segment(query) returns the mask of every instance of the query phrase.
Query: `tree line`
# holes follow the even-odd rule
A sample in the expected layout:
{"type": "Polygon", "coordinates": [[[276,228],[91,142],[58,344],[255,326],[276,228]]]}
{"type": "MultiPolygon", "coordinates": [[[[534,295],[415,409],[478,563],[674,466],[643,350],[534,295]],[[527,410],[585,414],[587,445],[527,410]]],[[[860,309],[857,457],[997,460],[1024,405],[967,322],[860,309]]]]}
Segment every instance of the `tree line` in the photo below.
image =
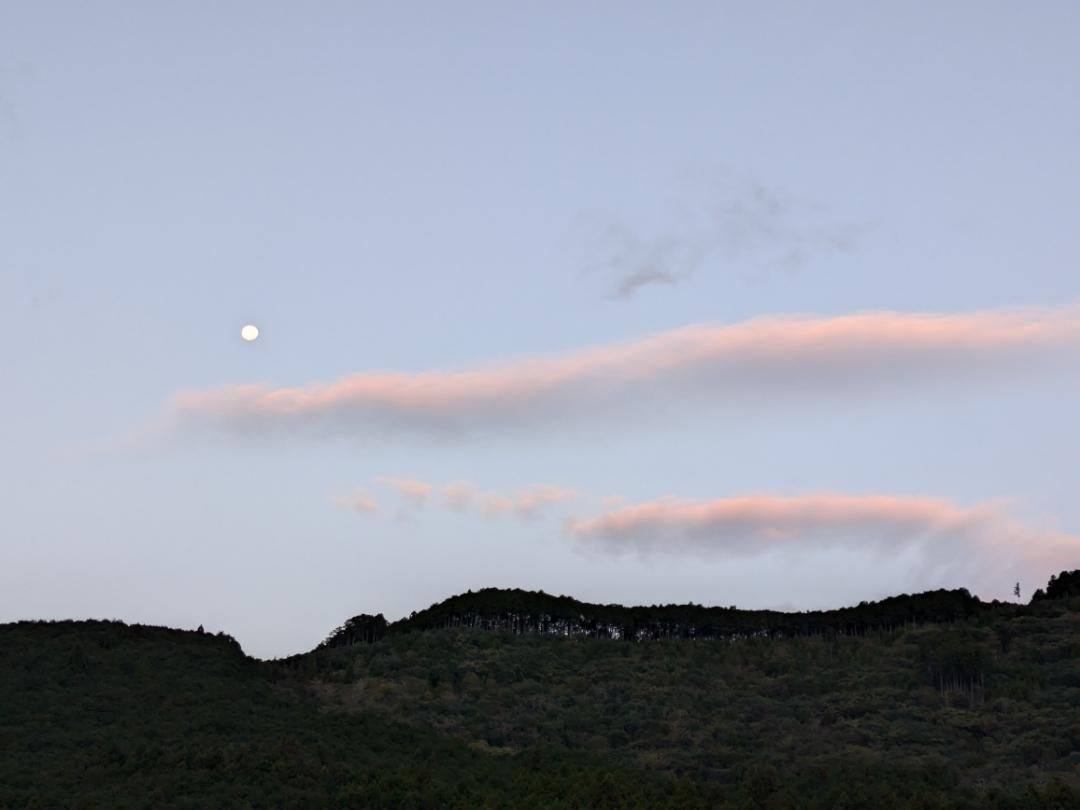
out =
{"type": "MultiPolygon", "coordinates": [[[[735,607],[707,607],[691,603],[629,607],[615,604],[592,604],[568,597],[518,589],[487,588],[454,596],[391,624],[381,615],[356,615],[330,633],[318,648],[344,647],[377,641],[388,635],[460,627],[520,634],[608,639],[639,642],[672,639],[715,639],[786,638],[808,636],[862,636],[932,623],[952,623],[1008,607],[996,601],[986,604],[963,588],[901,595],[833,610],[790,612],[767,610],[742,610],[735,607]]],[[[1034,592],[1033,601],[1080,595],[1080,569],[1052,576],[1046,588],[1034,592]]]]}

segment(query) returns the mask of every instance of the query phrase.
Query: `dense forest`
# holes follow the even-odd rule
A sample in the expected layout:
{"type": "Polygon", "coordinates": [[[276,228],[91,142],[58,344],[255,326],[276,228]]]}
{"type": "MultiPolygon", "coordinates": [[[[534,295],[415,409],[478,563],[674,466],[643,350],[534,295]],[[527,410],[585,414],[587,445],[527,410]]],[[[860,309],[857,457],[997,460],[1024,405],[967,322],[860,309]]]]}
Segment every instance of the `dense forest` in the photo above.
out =
{"type": "Polygon", "coordinates": [[[320,647],[338,647],[378,640],[386,635],[425,630],[464,628],[525,634],[637,641],[682,639],[723,640],[837,635],[856,636],[884,632],[931,622],[951,622],[977,615],[987,607],[965,589],[937,591],[892,597],[881,601],[828,611],[787,612],[711,607],[690,604],[641,607],[589,604],[564,596],[553,596],[540,592],[490,588],[455,596],[391,625],[382,616],[358,615],[333,631],[320,647]]]}
{"type": "Polygon", "coordinates": [[[312,652],[276,661],[249,659],[231,637],[111,622],[24,622],[0,626],[0,807],[380,807],[1063,808],[1080,807],[1080,570],[1054,576],[1028,605],[981,602],[963,590],[907,595],[834,611],[791,613],[682,606],[627,607],[589,604],[541,593],[488,589],[456,596],[395,623],[378,616],[354,616],[312,652]]]}

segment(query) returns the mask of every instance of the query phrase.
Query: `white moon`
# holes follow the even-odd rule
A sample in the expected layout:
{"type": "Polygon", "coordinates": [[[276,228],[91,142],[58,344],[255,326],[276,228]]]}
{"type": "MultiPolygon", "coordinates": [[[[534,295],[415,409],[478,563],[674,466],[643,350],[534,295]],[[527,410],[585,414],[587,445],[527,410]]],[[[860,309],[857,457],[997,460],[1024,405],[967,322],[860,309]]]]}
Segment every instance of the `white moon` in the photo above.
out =
{"type": "Polygon", "coordinates": [[[259,335],[259,330],[255,325],[247,324],[241,328],[241,337],[246,341],[250,342],[256,340],[259,335]]]}

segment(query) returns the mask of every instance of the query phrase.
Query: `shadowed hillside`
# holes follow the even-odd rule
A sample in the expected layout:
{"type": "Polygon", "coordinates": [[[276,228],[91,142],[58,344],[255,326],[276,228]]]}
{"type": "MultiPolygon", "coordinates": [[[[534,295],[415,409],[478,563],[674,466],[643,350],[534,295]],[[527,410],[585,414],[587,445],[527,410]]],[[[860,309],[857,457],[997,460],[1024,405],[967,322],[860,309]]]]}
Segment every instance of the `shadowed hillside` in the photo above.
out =
{"type": "Polygon", "coordinates": [[[247,658],[231,637],[107,622],[25,622],[0,626],[0,807],[449,807],[1068,808],[1080,806],[1080,602],[1072,590],[1079,572],[1056,576],[1029,606],[980,603],[963,590],[904,596],[842,610],[795,614],[686,606],[635,608],[591,605],[545,594],[488,589],[455,597],[390,625],[378,616],[351,619],[314,652],[268,663],[247,658]]]}
{"type": "Polygon", "coordinates": [[[662,774],[634,772],[589,754],[539,748],[523,757],[497,758],[435,731],[371,714],[326,713],[295,683],[281,681],[276,666],[246,658],[232,638],[107,621],[0,624],[0,808],[74,807],[87,808],[160,807],[528,807],[621,806],[660,807],[707,806],[713,793],[705,786],[662,774]]]}

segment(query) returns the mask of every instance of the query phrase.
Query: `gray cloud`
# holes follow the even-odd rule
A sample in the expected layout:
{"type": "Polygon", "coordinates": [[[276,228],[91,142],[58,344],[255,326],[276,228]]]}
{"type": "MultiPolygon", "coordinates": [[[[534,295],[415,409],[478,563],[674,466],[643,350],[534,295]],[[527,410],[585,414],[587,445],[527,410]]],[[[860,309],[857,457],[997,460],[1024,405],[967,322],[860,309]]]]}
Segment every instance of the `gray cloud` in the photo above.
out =
{"type": "Polygon", "coordinates": [[[622,223],[606,226],[599,250],[604,256],[592,266],[607,273],[611,299],[627,300],[648,285],[676,286],[690,279],[707,264],[797,270],[816,256],[850,250],[867,229],[865,225],[835,222],[824,216],[820,206],[803,202],[764,185],[723,178],[700,202],[682,206],[666,229],[646,233],[622,223]]]}

